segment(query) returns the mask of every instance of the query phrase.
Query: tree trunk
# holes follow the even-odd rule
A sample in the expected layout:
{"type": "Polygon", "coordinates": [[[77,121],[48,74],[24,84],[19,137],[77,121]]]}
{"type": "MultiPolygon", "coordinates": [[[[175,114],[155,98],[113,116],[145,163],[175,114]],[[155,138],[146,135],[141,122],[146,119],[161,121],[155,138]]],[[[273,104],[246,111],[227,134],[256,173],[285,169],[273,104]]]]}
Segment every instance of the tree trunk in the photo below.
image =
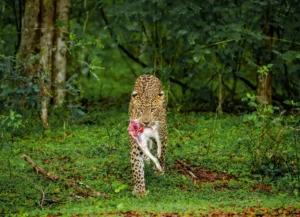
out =
{"type": "MultiPolygon", "coordinates": [[[[263,43],[261,49],[260,47],[258,56],[259,55],[257,59],[257,65],[260,67],[268,65],[270,62],[270,60],[274,59],[272,56],[272,51],[271,49],[274,43],[273,39],[275,32],[275,30],[274,25],[270,25],[274,21],[272,17],[273,10],[272,12],[271,7],[269,7],[265,13],[265,20],[263,25],[262,26],[262,31],[267,37],[268,35],[268,39],[265,39],[263,43]]],[[[272,103],[272,80],[271,73],[268,69],[268,71],[264,73],[257,73],[257,102],[260,103],[266,102],[265,106],[273,104],[272,103]]]]}
{"type": "Polygon", "coordinates": [[[40,117],[44,128],[47,129],[49,125],[48,120],[48,109],[52,95],[51,86],[54,86],[54,103],[58,104],[62,104],[65,96],[65,86],[67,63],[67,48],[66,43],[68,32],[68,25],[69,19],[68,17],[70,5],[70,0],[27,0],[25,3],[25,8],[24,15],[22,19],[22,28],[21,41],[18,56],[18,64],[20,71],[23,71],[25,76],[29,77],[35,75],[39,77],[39,84],[40,90],[39,97],[40,117]],[[54,31],[54,25],[55,19],[64,21],[64,25],[54,31]],[[40,58],[32,58],[33,55],[36,55],[40,58]]]}
{"type": "Polygon", "coordinates": [[[25,1],[25,8],[24,15],[22,19],[22,25],[21,40],[19,49],[18,54],[18,65],[21,70],[25,76],[29,77],[37,74],[38,68],[38,62],[31,62],[30,59],[33,55],[36,55],[39,51],[40,23],[39,25],[40,7],[40,0],[32,0],[30,1],[25,1]]]}
{"type": "Polygon", "coordinates": [[[54,26],[54,6],[52,0],[42,0],[41,15],[41,34],[40,43],[41,53],[40,64],[41,68],[40,72],[41,72],[40,76],[41,82],[40,90],[41,98],[41,108],[40,115],[42,122],[44,128],[47,129],[49,124],[48,121],[48,109],[51,96],[51,84],[52,64],[52,60],[53,40],[54,34],[53,30],[54,26]]]}
{"type": "Polygon", "coordinates": [[[222,84],[222,75],[223,74],[219,73],[218,78],[219,87],[218,96],[218,105],[217,110],[221,115],[223,112],[222,105],[223,101],[223,97],[222,84]]]}
{"type": "Polygon", "coordinates": [[[266,103],[266,105],[268,105],[272,104],[272,96],[271,79],[271,72],[266,73],[268,74],[258,74],[257,79],[257,99],[258,103],[266,103]]]}
{"type": "Polygon", "coordinates": [[[66,42],[68,38],[68,28],[69,16],[70,0],[56,0],[56,12],[55,16],[56,20],[64,21],[62,25],[56,28],[55,34],[54,45],[55,49],[53,59],[53,72],[52,76],[53,86],[53,100],[54,104],[58,105],[62,105],[64,101],[65,97],[65,83],[67,71],[67,47],[66,42]]]}

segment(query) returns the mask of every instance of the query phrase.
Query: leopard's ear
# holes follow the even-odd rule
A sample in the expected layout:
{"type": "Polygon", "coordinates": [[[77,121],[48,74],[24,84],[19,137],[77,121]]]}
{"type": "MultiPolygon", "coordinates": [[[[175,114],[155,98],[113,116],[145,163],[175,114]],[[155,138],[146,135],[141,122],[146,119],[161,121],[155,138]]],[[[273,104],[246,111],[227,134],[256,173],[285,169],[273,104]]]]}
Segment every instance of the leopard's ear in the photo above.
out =
{"type": "Polygon", "coordinates": [[[131,95],[131,96],[135,98],[138,94],[136,91],[133,91],[131,95]]]}

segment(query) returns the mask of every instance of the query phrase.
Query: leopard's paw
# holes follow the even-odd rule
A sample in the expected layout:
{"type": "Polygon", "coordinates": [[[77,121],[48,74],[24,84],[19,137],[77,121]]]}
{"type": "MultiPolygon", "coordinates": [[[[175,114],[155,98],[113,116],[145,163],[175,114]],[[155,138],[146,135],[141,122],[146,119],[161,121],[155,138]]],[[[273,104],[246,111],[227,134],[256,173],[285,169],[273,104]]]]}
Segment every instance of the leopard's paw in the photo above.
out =
{"type": "Polygon", "coordinates": [[[132,195],[136,196],[137,198],[141,198],[146,196],[149,192],[149,191],[144,190],[146,191],[142,191],[136,192],[138,191],[134,190],[132,191],[132,195]]]}

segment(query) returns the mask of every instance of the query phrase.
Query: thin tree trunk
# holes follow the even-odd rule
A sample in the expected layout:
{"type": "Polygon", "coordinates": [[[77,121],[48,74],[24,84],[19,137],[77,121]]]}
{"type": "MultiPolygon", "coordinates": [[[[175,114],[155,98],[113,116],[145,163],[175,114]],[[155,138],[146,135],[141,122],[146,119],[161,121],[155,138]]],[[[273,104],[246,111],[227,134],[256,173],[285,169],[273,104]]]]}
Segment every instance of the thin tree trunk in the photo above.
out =
{"type": "Polygon", "coordinates": [[[39,24],[40,8],[40,0],[31,0],[29,1],[25,1],[25,8],[24,15],[22,19],[22,25],[21,40],[18,54],[18,58],[19,62],[18,65],[23,72],[25,76],[29,77],[33,75],[36,75],[39,67],[37,62],[30,62],[30,57],[31,57],[39,52],[39,39],[40,33],[39,28],[40,28],[39,24]]]}
{"type": "Polygon", "coordinates": [[[49,124],[48,121],[48,109],[51,96],[51,85],[50,87],[52,68],[52,58],[53,40],[54,32],[53,34],[54,22],[54,5],[52,0],[42,0],[41,15],[41,36],[40,40],[41,56],[40,62],[41,68],[41,85],[40,89],[41,99],[41,110],[40,115],[42,122],[44,128],[47,129],[49,124]]]}
{"type": "MultiPolygon", "coordinates": [[[[259,66],[265,66],[270,63],[269,60],[275,59],[271,57],[273,56],[271,49],[274,43],[273,39],[275,32],[275,26],[270,24],[273,22],[272,15],[274,12],[270,6],[266,11],[264,16],[265,20],[264,21],[264,25],[262,25],[262,31],[265,35],[269,37],[268,39],[264,40],[258,57],[257,64],[259,66]]],[[[265,73],[257,73],[257,102],[260,103],[266,102],[265,106],[273,104],[272,103],[272,80],[271,71],[269,71],[265,73]]]]}
{"type": "Polygon", "coordinates": [[[56,10],[55,19],[63,21],[63,25],[56,28],[55,34],[54,45],[55,49],[53,59],[53,67],[52,80],[54,85],[53,88],[53,100],[54,104],[58,105],[62,105],[64,101],[65,97],[65,84],[67,69],[67,46],[66,42],[68,38],[68,28],[69,16],[70,0],[56,0],[56,10]]]}
{"type": "Polygon", "coordinates": [[[222,107],[223,99],[222,80],[222,75],[223,74],[219,73],[218,78],[219,87],[218,96],[218,105],[217,110],[221,115],[223,112],[222,107]]]}
{"type": "Polygon", "coordinates": [[[237,84],[237,78],[233,72],[233,79],[234,79],[232,87],[231,98],[231,100],[233,103],[235,96],[237,84]]]}
{"type": "Polygon", "coordinates": [[[271,79],[271,72],[269,72],[265,75],[266,74],[259,74],[257,77],[257,100],[259,103],[263,103],[264,102],[268,105],[272,104],[272,96],[271,79]]]}

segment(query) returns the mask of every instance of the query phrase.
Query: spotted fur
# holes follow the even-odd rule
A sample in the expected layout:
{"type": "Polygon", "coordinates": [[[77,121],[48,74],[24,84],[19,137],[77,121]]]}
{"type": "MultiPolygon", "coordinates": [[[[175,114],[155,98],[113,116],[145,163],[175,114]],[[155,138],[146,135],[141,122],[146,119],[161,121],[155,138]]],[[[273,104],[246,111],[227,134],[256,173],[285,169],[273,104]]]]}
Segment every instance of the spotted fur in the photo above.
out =
{"type": "MultiPolygon", "coordinates": [[[[163,171],[164,170],[165,158],[165,153],[167,141],[166,109],[166,102],[163,90],[162,85],[159,79],[152,75],[142,75],[136,80],[129,107],[129,116],[130,120],[138,120],[139,124],[145,127],[150,127],[158,123],[158,131],[159,137],[161,144],[161,152],[157,156],[160,165],[163,171]]],[[[144,155],[141,149],[137,143],[135,139],[130,136],[131,149],[130,158],[132,170],[133,175],[135,184],[134,189],[134,193],[138,195],[145,195],[146,193],[145,181],[144,172],[144,160],[143,162],[144,155]]]]}

